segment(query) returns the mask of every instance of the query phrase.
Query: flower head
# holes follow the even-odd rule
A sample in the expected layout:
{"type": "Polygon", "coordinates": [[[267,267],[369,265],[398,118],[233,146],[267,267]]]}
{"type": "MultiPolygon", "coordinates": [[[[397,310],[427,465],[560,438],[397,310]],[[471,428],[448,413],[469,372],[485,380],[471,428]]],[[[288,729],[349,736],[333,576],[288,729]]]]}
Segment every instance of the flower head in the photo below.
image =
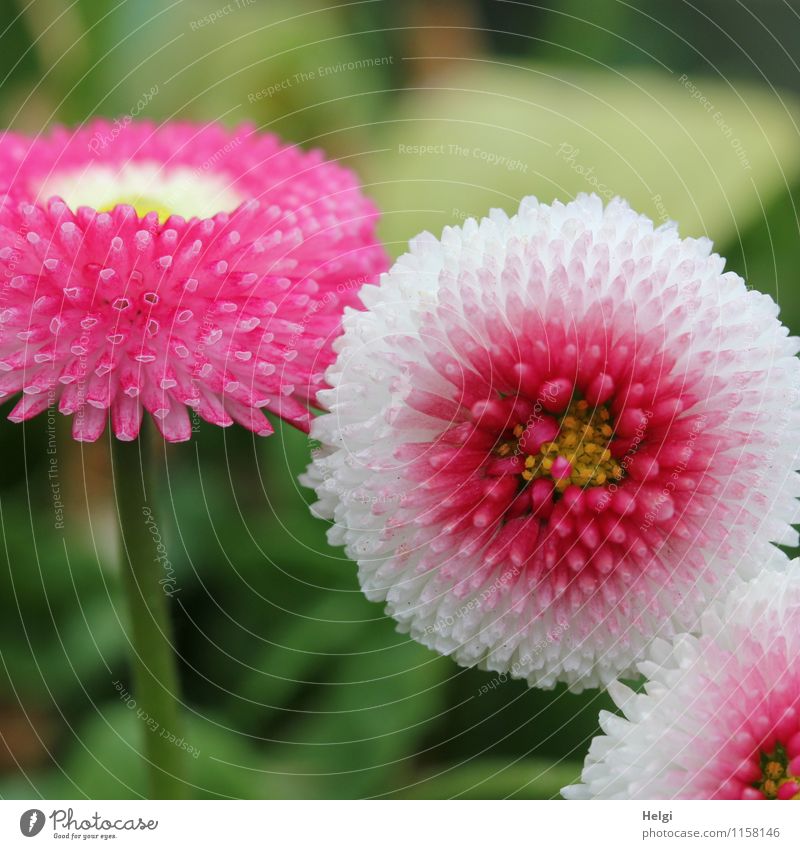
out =
{"type": "Polygon", "coordinates": [[[93,441],[102,433],[110,411],[115,436],[129,441],[137,436],[144,410],[149,412],[168,441],[191,437],[190,407],[205,420],[223,426],[237,422],[262,435],[272,431],[262,408],[306,429],[309,421],[307,404],[315,399],[345,305],[355,303],[357,289],[384,268],[385,256],[374,235],[376,213],[351,173],[323,159],[319,152],[306,153],[245,126],[232,132],[213,125],[95,122],[77,131],[58,129],[44,139],[6,133],[0,141],[0,398],[23,393],[9,418],[20,422],[55,404],[73,418],[73,437],[93,441]]]}
{"type": "Polygon", "coordinates": [[[597,197],[582,196],[572,203],[546,206],[528,197],[512,219],[500,212],[444,231],[441,241],[423,233],[378,285],[362,290],[366,312],[348,314],[321,402],[330,412],[315,421],[312,433],[321,443],[305,481],[318,490],[317,514],[336,520],[328,536],[358,561],[361,585],[371,599],[387,601],[387,610],[412,637],[461,663],[513,674],[541,687],[563,680],[577,688],[604,682],[631,668],[651,639],[687,630],[725,582],[753,573],[746,549],[766,558],[770,540],[791,544],[799,490],[796,440],[785,436],[798,423],[798,342],[780,325],[775,303],[726,272],[707,240],[680,239],[673,225],[658,228],[617,199],[605,208],[597,197]]]}
{"type": "Polygon", "coordinates": [[[662,642],[653,643],[650,659],[638,668],[648,679],[645,692],[636,694],[620,683],[611,684],[610,692],[625,718],[604,711],[600,723],[606,735],[594,739],[582,774],[583,783],[563,790],[567,798],[800,799],[800,667],[796,661],[800,652],[800,574],[795,560],[786,572],[771,571],[736,589],[704,616],[701,636],[681,635],[672,646],[662,642]]]}

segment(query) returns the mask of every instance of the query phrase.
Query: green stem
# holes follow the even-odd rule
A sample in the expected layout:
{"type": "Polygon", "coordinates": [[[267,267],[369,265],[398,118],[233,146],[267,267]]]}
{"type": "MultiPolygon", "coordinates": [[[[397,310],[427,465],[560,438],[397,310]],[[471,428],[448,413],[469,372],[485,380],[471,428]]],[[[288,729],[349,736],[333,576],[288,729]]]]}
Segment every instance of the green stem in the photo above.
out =
{"type": "Polygon", "coordinates": [[[134,697],[144,739],[143,751],[147,762],[149,799],[185,799],[187,787],[182,780],[182,750],[172,741],[181,737],[180,728],[178,678],[168,608],[168,585],[160,582],[164,575],[162,564],[158,561],[157,538],[164,530],[157,522],[154,500],[153,470],[154,460],[148,433],[144,432],[135,442],[122,442],[112,438],[113,475],[121,538],[123,579],[129,615],[129,643],[132,654],[134,697]]]}

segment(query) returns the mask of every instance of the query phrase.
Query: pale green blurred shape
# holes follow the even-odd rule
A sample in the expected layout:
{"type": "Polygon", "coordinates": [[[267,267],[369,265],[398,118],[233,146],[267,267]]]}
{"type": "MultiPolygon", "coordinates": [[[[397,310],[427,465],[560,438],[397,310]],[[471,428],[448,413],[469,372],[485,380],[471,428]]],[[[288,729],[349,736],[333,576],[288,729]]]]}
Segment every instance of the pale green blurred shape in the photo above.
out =
{"type": "Polygon", "coordinates": [[[796,180],[800,166],[800,147],[797,143],[798,100],[751,86],[730,87],[701,77],[690,81],[714,108],[703,106],[676,76],[648,71],[620,72],[531,65],[525,67],[488,59],[459,62],[432,82],[427,90],[407,92],[389,123],[377,131],[384,154],[369,158],[366,169],[385,216],[382,232],[396,255],[410,234],[426,228],[438,235],[444,225],[483,215],[493,206],[515,211],[521,197],[533,194],[544,202],[569,199],[581,192],[596,192],[606,199],[618,194],[658,222],[677,220],[683,235],[709,237],[719,244],[733,239],[796,180]],[[429,153],[408,152],[414,145],[433,148],[429,153]]]}

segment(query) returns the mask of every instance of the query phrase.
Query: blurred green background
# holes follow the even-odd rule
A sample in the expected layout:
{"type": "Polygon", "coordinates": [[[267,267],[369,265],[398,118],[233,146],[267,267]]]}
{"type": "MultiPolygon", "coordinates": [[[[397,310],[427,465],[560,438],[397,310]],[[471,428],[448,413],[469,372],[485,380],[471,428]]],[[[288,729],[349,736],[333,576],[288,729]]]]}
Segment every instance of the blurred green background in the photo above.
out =
{"type": "MultiPolygon", "coordinates": [[[[657,220],[677,219],[684,235],[707,235],[748,283],[776,297],[792,330],[800,330],[798,191],[800,187],[799,88],[800,2],[556,0],[540,3],[452,0],[373,0],[341,4],[256,0],[160,2],[153,0],[0,0],[0,123],[34,134],[54,122],[80,123],[93,115],[130,115],[145,92],[158,89],[140,117],[253,122],[305,147],[320,146],[358,172],[384,212],[382,233],[393,256],[401,253],[408,238],[499,206],[512,211],[525,194],[567,199],[582,191],[622,195],[657,220]]],[[[489,673],[461,669],[396,633],[392,622],[358,592],[355,567],[325,543],[325,525],[308,516],[309,494],[295,482],[309,455],[306,439],[284,427],[268,440],[208,427],[192,443],[164,448],[161,459],[162,528],[178,582],[174,611],[187,715],[186,742],[200,753],[189,761],[194,797],[409,797],[550,798],[577,776],[606,695],[530,691],[520,682],[497,683],[489,673]]],[[[55,426],[65,513],[63,530],[54,528],[46,452],[52,436],[46,415],[23,426],[0,422],[0,514],[4,559],[0,581],[0,798],[127,798],[144,794],[139,721],[118,697],[114,681],[129,682],[107,444],[74,444],[63,421],[55,426]]]]}

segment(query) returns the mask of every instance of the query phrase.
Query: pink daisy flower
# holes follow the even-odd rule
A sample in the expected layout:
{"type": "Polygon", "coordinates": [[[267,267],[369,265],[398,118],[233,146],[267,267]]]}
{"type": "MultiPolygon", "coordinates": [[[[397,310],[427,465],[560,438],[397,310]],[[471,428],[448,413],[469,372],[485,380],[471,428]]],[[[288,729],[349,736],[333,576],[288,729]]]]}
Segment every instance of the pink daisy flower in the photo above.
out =
{"type": "Polygon", "coordinates": [[[649,660],[638,667],[648,679],[645,692],[636,694],[619,682],[609,689],[624,718],[604,711],[600,723],[606,735],[594,739],[582,775],[583,783],[562,790],[566,798],[672,799],[800,799],[800,630],[800,574],[795,568],[786,573],[770,572],[739,588],[705,615],[700,637],[682,635],[671,646],[661,641],[653,644],[649,660]]]}
{"type": "Polygon", "coordinates": [[[377,286],[360,293],[367,310],[348,314],[321,402],[330,412],[316,420],[311,434],[322,443],[304,481],[318,490],[317,514],[336,521],[328,536],[358,562],[361,585],[370,598],[384,601],[404,632],[461,663],[512,674],[540,687],[564,680],[576,688],[605,682],[630,669],[652,638],[687,631],[726,581],[751,575],[754,560],[768,556],[769,540],[794,545],[800,487],[796,438],[800,381],[797,342],[778,321],[776,304],[724,269],[708,240],[680,239],[674,225],[657,228],[618,199],[604,208],[599,198],[583,196],[571,203],[546,206],[528,197],[512,219],[496,209],[484,220],[446,229],[440,241],[423,233],[377,286]]]}
{"type": "Polygon", "coordinates": [[[0,141],[0,398],[23,394],[9,416],[14,421],[26,420],[52,405],[73,418],[73,437],[96,441],[110,416],[115,435],[124,441],[136,438],[145,409],[168,441],[187,440],[192,433],[188,408],[220,427],[236,422],[264,436],[273,430],[263,412],[268,411],[302,428],[308,428],[308,410],[322,381],[344,305],[356,303],[357,289],[385,267],[385,255],[374,235],[376,212],[352,173],[324,160],[320,151],[306,153],[246,126],[230,131],[215,125],[129,123],[125,125],[97,121],[77,131],[58,129],[42,139],[7,132],[0,141]]]}

